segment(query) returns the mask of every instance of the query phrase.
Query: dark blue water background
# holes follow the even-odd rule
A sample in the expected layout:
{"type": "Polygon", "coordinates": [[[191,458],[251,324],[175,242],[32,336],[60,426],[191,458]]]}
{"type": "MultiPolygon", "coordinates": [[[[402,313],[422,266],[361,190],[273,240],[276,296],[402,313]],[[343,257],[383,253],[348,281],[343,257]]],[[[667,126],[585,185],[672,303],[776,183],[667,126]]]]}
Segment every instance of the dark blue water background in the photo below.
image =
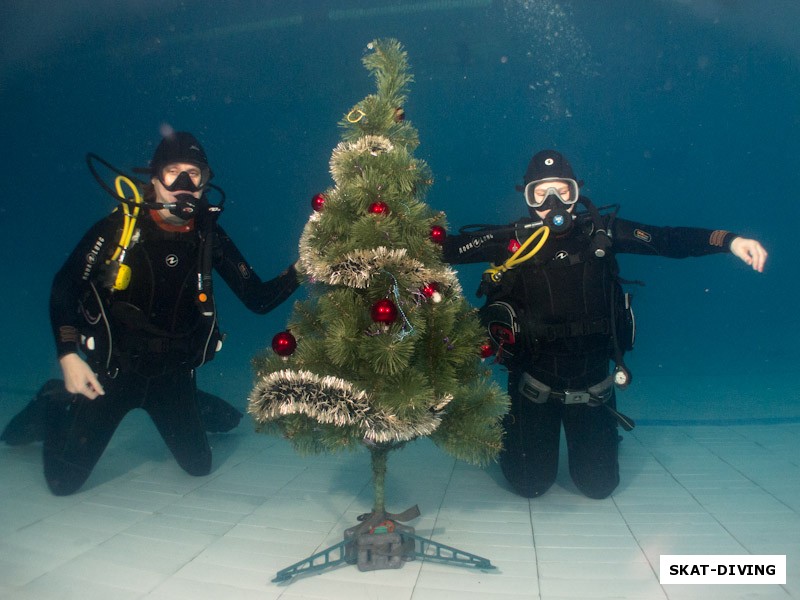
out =
{"type": "MultiPolygon", "coordinates": [[[[33,390],[45,377],[57,374],[47,314],[50,278],[88,226],[114,207],[84,166],[84,153],[93,150],[124,169],[146,165],[164,125],[194,132],[203,142],[228,201],[222,223],[263,278],[272,277],[296,258],[296,241],[310,212],[309,197],[329,186],[328,158],[339,137],[336,122],[375,85],[359,62],[367,43],[375,37],[395,36],[406,46],[416,78],[405,111],[420,132],[419,156],[428,161],[437,179],[427,200],[447,213],[452,227],[475,222],[506,223],[526,213],[521,195],[514,191],[533,151],[552,146],[566,153],[596,204],[621,203],[623,217],[647,223],[730,229],[762,240],[771,254],[765,274],[759,276],[730,255],[673,261],[661,258],[622,257],[623,275],[647,282],[635,295],[640,336],[629,363],[638,377],[626,400],[633,414],[645,417],[659,410],[647,404],[654,387],[689,376],[717,378],[706,399],[733,396],[748,384],[768,414],[796,416],[798,343],[796,230],[800,213],[794,185],[800,163],[800,40],[791,27],[800,21],[800,8],[794,1],[540,0],[365,1],[93,2],[78,0],[64,4],[39,1],[5,3],[0,10],[0,249],[5,311],[1,312],[0,390],[33,390]],[[794,396],[770,397],[777,384],[794,396]]],[[[223,325],[230,335],[224,353],[201,373],[201,383],[242,406],[250,378],[249,358],[284,326],[290,302],[264,318],[248,313],[223,286],[218,286],[223,325]]],[[[481,268],[460,268],[466,293],[472,297],[481,268]]]]}

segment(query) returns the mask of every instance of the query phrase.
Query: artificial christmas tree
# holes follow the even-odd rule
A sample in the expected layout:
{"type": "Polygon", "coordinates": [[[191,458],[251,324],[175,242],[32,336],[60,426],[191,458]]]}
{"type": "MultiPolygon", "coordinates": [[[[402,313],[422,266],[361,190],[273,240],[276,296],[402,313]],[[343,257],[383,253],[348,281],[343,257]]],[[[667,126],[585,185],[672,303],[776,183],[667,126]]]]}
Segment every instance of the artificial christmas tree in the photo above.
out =
{"type": "MultiPolygon", "coordinates": [[[[335,185],[312,198],[312,213],[301,237],[298,270],[309,285],[309,299],[296,304],[287,330],[276,335],[271,348],[254,360],[258,380],[251,394],[248,410],[262,432],[283,434],[300,452],[331,452],[365,446],[371,454],[375,497],[372,511],[361,524],[345,532],[345,561],[358,563],[361,568],[391,568],[414,556],[417,536],[386,511],[384,483],[389,452],[425,435],[454,457],[480,465],[494,458],[501,448],[500,420],[507,408],[507,396],[495,385],[480,356],[487,339],[474,310],[465,300],[454,271],[442,263],[440,246],[446,237],[445,216],[430,209],[423,198],[433,179],[425,162],[412,156],[418,144],[417,132],[405,117],[404,107],[410,76],[405,52],[396,40],[377,40],[369,44],[363,63],[376,79],[377,92],[364,98],[341,119],[342,141],[333,151],[329,165],[335,185]],[[392,542],[372,537],[378,534],[396,535],[392,542]],[[357,556],[381,557],[365,565],[357,556]]],[[[450,548],[454,561],[491,568],[487,560],[450,548]]],[[[318,568],[311,556],[305,568],[318,568]]],[[[326,553],[321,566],[333,564],[326,553]]]]}

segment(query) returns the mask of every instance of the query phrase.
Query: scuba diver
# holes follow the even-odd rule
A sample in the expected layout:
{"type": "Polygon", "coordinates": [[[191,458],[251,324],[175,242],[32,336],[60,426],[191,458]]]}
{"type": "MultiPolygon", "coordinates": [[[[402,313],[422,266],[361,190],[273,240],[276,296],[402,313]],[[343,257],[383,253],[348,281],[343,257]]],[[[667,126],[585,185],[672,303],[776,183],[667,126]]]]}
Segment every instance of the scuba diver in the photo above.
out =
{"type": "Polygon", "coordinates": [[[524,185],[516,188],[523,193],[530,216],[507,226],[469,226],[445,240],[444,259],[451,263],[493,262],[485,273],[477,295],[488,297],[480,313],[498,362],[507,368],[511,407],[503,422],[505,444],[499,459],[503,474],[517,494],[534,498],[546,492],[556,480],[562,423],[565,431],[570,476],[579,490],[589,498],[601,499],[610,495],[619,483],[618,448],[618,425],[629,431],[635,423],[616,409],[615,387],[625,388],[632,378],[624,362],[624,352],[633,348],[635,325],[630,294],[623,292],[618,270],[615,254],[626,253],[680,258],[730,252],[761,273],[768,255],[760,243],[726,231],[684,227],[656,227],[616,218],[616,209],[598,208],[580,192],[580,185],[567,159],[555,150],[545,150],[534,154],[524,175],[524,185]]]}
{"type": "Polygon", "coordinates": [[[20,444],[43,438],[44,473],[51,492],[65,496],[78,490],[86,481],[125,414],[140,407],[149,414],[176,461],[190,475],[201,476],[210,473],[212,456],[206,431],[225,431],[237,426],[242,414],[219,398],[196,390],[195,370],[213,358],[223,339],[217,320],[211,273],[214,268],[245,306],[255,313],[266,314],[290,296],[299,285],[294,265],[273,279],[263,283],[217,221],[225,194],[210,182],[213,176],[204,149],[192,134],[175,131],[161,140],[147,169],[137,170],[149,174],[143,197],[132,180],[94,155],[86,157],[93,175],[113,195],[94,169],[92,160],[98,160],[117,173],[115,196],[121,206],[89,229],[55,276],[50,295],[50,318],[63,380],[48,380],[31,403],[8,424],[1,438],[9,444],[20,444]],[[217,205],[209,203],[208,193],[212,188],[223,196],[217,205]],[[126,185],[133,197],[126,197],[126,185]]]}

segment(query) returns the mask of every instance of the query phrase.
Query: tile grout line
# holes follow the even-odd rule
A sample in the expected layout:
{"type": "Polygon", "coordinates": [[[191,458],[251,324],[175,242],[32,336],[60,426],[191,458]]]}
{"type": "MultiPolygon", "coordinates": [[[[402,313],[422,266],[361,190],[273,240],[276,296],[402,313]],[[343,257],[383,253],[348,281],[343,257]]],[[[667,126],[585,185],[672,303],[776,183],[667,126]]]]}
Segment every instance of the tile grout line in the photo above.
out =
{"type": "MultiPolygon", "coordinates": [[[[611,500],[616,508],[631,536],[634,541],[647,562],[656,581],[660,587],[665,599],[669,600],[669,595],[664,587],[659,580],[659,574],[652,562],[650,558],[632,529],[621,508],[617,503],[616,498],[612,495],[611,500]]],[[[658,461],[653,455],[654,460],[658,461]]]]}
{"type": "MultiPolygon", "coordinates": [[[[451,466],[447,483],[444,487],[439,505],[431,527],[431,540],[436,528],[437,524],[439,521],[440,514],[445,502],[448,490],[452,482],[457,466],[457,460],[454,459],[451,466]]],[[[417,585],[422,574],[423,569],[426,563],[424,558],[420,560],[420,566],[411,589],[411,595],[409,596],[409,600],[413,600],[417,585]]]]}
{"type": "Polygon", "coordinates": [[[538,598],[542,599],[541,578],[541,567],[539,559],[539,553],[537,549],[535,531],[535,525],[533,515],[533,509],[532,498],[527,499],[528,507],[529,521],[531,528],[531,541],[535,559],[535,564],[537,576],[536,578],[537,586],[537,594],[538,598]]]}

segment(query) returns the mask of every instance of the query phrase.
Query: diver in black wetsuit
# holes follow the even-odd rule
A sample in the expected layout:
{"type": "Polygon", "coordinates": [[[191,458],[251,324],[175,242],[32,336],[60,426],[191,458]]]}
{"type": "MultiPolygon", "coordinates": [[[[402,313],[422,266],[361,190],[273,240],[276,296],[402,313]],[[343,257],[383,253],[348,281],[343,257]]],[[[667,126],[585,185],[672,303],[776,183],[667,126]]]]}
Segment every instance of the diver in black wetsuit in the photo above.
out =
{"type": "Polygon", "coordinates": [[[43,386],[36,399],[9,423],[1,438],[11,444],[31,441],[31,429],[43,426],[45,479],[54,495],[72,494],[84,484],[124,416],[135,407],[146,410],[178,463],[188,473],[199,476],[210,472],[212,456],[205,430],[226,430],[237,425],[242,414],[219,398],[196,391],[195,369],[211,359],[222,343],[211,284],[212,267],[250,310],[262,314],[272,310],[292,294],[299,284],[293,265],[271,281],[262,282],[216,220],[216,213],[205,197],[212,174],[204,151],[193,135],[179,131],[164,138],[156,150],[149,168],[151,179],[137,218],[131,219],[132,206],[122,207],[95,224],[83,237],[54,278],[50,300],[50,317],[64,381],[52,380],[43,386]]]}
{"type": "Polygon", "coordinates": [[[504,448],[500,457],[501,469],[515,491],[524,497],[537,497],[549,489],[557,477],[561,423],[566,435],[570,475],[580,491],[590,498],[606,498],[619,484],[617,425],[631,429],[633,422],[616,410],[614,384],[624,388],[631,379],[621,355],[632,347],[633,318],[629,302],[620,285],[614,255],[620,253],[655,255],[676,258],[731,252],[761,273],[767,254],[759,242],[725,231],[680,227],[654,227],[603,214],[581,193],[571,166],[560,153],[548,149],[533,156],[525,174],[523,192],[531,216],[505,228],[486,226],[446,238],[443,258],[452,263],[492,262],[501,268],[486,271],[480,292],[489,297],[481,313],[499,358],[509,370],[508,389],[512,403],[504,422],[504,448]],[[506,262],[535,233],[548,226],[543,245],[526,260],[506,262]],[[610,375],[610,360],[617,364],[610,375]]]}

